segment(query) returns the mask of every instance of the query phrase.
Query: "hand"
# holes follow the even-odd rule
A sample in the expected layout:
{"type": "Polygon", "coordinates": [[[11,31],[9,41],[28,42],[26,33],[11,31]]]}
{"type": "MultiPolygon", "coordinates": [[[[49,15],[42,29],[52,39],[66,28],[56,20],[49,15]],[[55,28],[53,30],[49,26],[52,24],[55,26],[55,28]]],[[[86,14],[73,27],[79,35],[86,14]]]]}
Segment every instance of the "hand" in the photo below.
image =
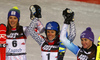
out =
{"type": "Polygon", "coordinates": [[[29,7],[30,13],[30,18],[32,21],[35,17],[40,18],[41,18],[41,10],[40,6],[36,5],[32,5],[29,7]]]}
{"type": "Polygon", "coordinates": [[[63,9],[63,14],[62,14],[65,20],[64,23],[66,24],[70,24],[71,21],[74,21],[74,13],[71,9],[67,8],[64,10],[63,9]]]}

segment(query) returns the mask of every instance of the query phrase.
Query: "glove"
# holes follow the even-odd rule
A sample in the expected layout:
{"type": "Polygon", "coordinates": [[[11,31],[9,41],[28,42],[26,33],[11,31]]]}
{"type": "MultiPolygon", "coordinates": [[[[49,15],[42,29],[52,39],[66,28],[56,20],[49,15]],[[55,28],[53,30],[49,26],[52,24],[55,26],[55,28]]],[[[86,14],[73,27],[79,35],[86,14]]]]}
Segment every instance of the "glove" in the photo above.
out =
{"type": "Polygon", "coordinates": [[[64,23],[66,24],[70,24],[71,21],[74,21],[74,13],[71,9],[67,8],[64,10],[63,9],[63,14],[62,14],[65,20],[64,23]]]}
{"type": "Polygon", "coordinates": [[[41,10],[40,6],[36,5],[32,5],[29,7],[30,13],[30,18],[32,21],[35,17],[40,18],[41,18],[41,10]]]}

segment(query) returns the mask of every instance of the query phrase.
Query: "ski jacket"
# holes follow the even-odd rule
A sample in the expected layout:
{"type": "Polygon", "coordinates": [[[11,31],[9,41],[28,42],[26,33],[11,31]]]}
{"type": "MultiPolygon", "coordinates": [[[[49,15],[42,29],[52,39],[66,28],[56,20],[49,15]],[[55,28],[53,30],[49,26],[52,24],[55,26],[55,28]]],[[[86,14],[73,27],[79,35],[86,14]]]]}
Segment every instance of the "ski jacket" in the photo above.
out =
{"type": "Polygon", "coordinates": [[[24,31],[20,34],[15,30],[17,29],[12,30],[10,34],[6,36],[8,37],[7,38],[6,43],[7,43],[6,50],[7,56],[14,55],[22,55],[26,54],[26,41],[27,37],[29,34],[27,30],[25,29],[28,27],[24,27],[20,26],[20,30],[24,31]]]}
{"type": "Polygon", "coordinates": [[[82,48],[84,47],[80,48],[80,49],[78,53],[77,54],[77,60],[95,60],[96,56],[96,52],[97,48],[96,50],[96,45],[93,44],[91,48],[87,49],[82,48]],[[95,49],[94,56],[92,55],[94,54],[90,55],[91,54],[93,49],[95,49]],[[91,57],[92,58],[89,58],[89,54],[91,57]]]}
{"type": "MultiPolygon", "coordinates": [[[[13,56],[21,55],[25,55],[26,53],[26,40],[29,35],[28,29],[27,31],[28,26],[22,27],[24,26],[20,26],[20,30],[23,32],[19,34],[16,29],[12,29],[11,33],[8,35],[7,34],[7,38],[6,43],[7,43],[6,50],[6,55],[8,56],[12,56],[15,55],[13,56]]],[[[37,21],[38,25],[34,30],[38,33],[42,33],[44,28],[42,23],[38,20],[37,21]],[[40,27],[41,27],[41,28],[40,29],[40,27]]]]}
{"type": "MultiPolygon", "coordinates": [[[[45,37],[39,34],[36,31],[34,31],[35,27],[37,23],[36,22],[37,22],[38,18],[36,18],[34,20],[33,19],[28,28],[28,30],[33,39],[40,45],[41,49],[42,60],[57,60],[58,56],[60,55],[58,54],[59,52],[65,52],[66,49],[65,46],[62,44],[62,42],[60,42],[59,37],[54,40],[53,42],[48,42],[48,39],[45,37]],[[59,47],[61,47],[59,48],[59,47]],[[61,43],[61,44],[60,43],[61,43]],[[60,44],[60,45],[59,44],[60,44]]],[[[71,36],[70,39],[72,39],[73,41],[74,37],[72,38],[71,36]]],[[[59,60],[59,59],[58,59],[59,60]]]]}
{"type": "MultiPolygon", "coordinates": [[[[8,35],[7,36],[7,41],[6,39],[7,44],[6,49],[6,60],[27,60],[26,55],[26,40],[29,34],[28,29],[27,31],[28,26],[25,27],[21,26],[20,25],[20,30],[23,32],[20,34],[15,30],[17,29],[12,29],[11,33],[8,35]]],[[[42,23],[38,20],[38,22],[37,20],[38,25],[34,30],[38,33],[42,33],[44,28],[42,23]],[[40,27],[41,27],[41,28],[40,29],[40,27]]]]}
{"type": "Polygon", "coordinates": [[[94,43],[90,49],[87,49],[81,48],[74,44],[68,39],[66,37],[66,33],[64,32],[68,32],[66,30],[68,29],[68,25],[66,24],[64,24],[60,35],[60,39],[67,48],[77,56],[77,60],[91,60],[95,60],[95,56],[97,55],[94,56],[90,59],[89,59],[88,55],[91,54],[93,48],[94,50],[95,48],[95,55],[96,53],[96,45],[95,47],[94,43]]]}

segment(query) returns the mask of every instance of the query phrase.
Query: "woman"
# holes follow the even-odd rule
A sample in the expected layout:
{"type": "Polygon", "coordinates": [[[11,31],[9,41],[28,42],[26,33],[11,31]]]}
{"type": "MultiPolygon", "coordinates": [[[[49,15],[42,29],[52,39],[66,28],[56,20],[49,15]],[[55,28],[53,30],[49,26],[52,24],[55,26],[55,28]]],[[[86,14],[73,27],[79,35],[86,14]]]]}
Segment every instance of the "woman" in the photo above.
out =
{"type": "MultiPolygon", "coordinates": [[[[7,30],[6,35],[7,33],[7,37],[6,44],[7,42],[6,51],[6,60],[26,60],[26,41],[27,37],[29,34],[27,29],[27,25],[26,27],[24,27],[19,24],[20,18],[20,11],[16,5],[14,8],[13,6],[13,8],[9,10],[8,15],[7,30]]],[[[39,20],[38,19],[37,24],[39,24],[39,26],[37,28],[41,26],[41,29],[37,29],[37,31],[41,31],[42,30],[42,26],[43,26],[39,20]]]]}
{"type": "MultiPolygon", "coordinates": [[[[41,49],[42,60],[63,60],[63,57],[66,49],[64,45],[60,42],[59,37],[60,28],[58,23],[54,21],[51,21],[46,24],[45,31],[46,37],[43,36],[39,34],[35,31],[34,30],[37,25],[36,24],[36,23],[38,19],[38,17],[37,17],[33,19],[28,28],[28,30],[33,39],[40,45],[41,49]]],[[[75,36],[74,37],[75,33],[74,31],[73,33],[70,33],[70,36],[73,36],[68,38],[72,40],[73,40],[75,36]]],[[[30,10],[33,14],[36,12],[33,11],[34,7],[32,6],[31,5],[30,10]]],[[[70,28],[72,29],[72,25],[70,28]]],[[[74,29],[70,31],[76,30],[74,29]]]]}
{"type": "MultiPolygon", "coordinates": [[[[68,23],[65,22],[63,26],[62,30],[60,35],[60,39],[66,47],[77,56],[77,60],[95,60],[95,57],[96,57],[96,45],[94,44],[94,35],[90,27],[87,27],[86,30],[82,32],[80,38],[81,40],[82,47],[79,47],[71,42],[66,38],[66,33],[67,31],[66,30],[68,29],[68,23]]],[[[69,19],[70,17],[74,16],[72,15],[73,13],[72,12],[68,12],[68,10],[70,10],[70,9],[65,9],[63,12],[63,13],[66,13],[66,14],[69,13],[69,19]]],[[[71,22],[72,21],[73,21],[71,17],[71,20],[69,20],[66,18],[65,21],[71,22]]],[[[67,16],[66,17],[67,17],[67,16]]]]}

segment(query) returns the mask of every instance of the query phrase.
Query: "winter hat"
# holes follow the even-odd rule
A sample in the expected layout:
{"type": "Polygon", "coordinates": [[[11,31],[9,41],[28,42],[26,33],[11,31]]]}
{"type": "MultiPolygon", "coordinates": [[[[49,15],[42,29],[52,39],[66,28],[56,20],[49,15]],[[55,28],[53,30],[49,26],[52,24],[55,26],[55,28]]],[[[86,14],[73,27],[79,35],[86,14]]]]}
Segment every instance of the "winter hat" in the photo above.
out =
{"type": "Polygon", "coordinates": [[[82,38],[86,38],[92,41],[93,43],[94,41],[94,35],[90,27],[87,27],[86,30],[81,33],[80,40],[82,38]]]}
{"type": "Polygon", "coordinates": [[[16,16],[18,19],[19,22],[20,18],[20,11],[16,5],[14,8],[13,6],[13,8],[9,10],[8,15],[8,19],[9,17],[10,16],[16,16]]]}

